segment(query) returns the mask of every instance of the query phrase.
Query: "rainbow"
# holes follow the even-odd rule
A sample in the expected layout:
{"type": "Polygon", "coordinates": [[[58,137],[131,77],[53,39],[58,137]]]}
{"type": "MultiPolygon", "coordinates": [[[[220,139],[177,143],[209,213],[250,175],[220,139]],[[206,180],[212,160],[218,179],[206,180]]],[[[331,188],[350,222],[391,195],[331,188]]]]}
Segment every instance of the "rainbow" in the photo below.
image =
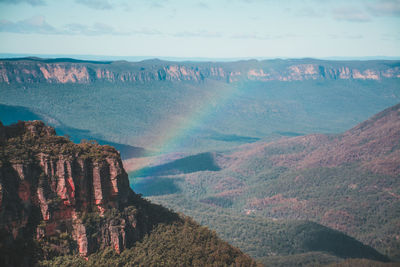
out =
{"type": "MultiPolygon", "coordinates": [[[[207,120],[211,118],[211,115],[216,106],[222,106],[238,92],[236,87],[222,86],[215,91],[211,97],[185,115],[178,118],[167,118],[160,124],[160,129],[163,129],[163,133],[159,135],[153,140],[152,147],[156,149],[156,156],[150,156],[145,158],[140,165],[144,167],[149,166],[154,166],[159,165],[160,160],[158,156],[176,152],[182,151],[182,149],[185,145],[184,141],[196,128],[207,120]]],[[[136,177],[142,173],[133,171],[137,174],[136,177]]],[[[131,178],[135,179],[135,175],[131,178]]]]}

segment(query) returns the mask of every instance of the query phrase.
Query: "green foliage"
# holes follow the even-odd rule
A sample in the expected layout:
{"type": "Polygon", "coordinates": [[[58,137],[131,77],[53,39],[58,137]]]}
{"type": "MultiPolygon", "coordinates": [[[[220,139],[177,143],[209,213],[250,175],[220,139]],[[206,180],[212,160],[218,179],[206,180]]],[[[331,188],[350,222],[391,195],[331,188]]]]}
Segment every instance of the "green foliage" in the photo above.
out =
{"type": "Polygon", "coordinates": [[[63,256],[57,257],[51,260],[46,260],[42,261],[35,265],[35,266],[52,267],[64,266],[67,267],[83,267],[88,266],[87,263],[84,258],[74,255],[66,255],[68,256],[63,256]]]}
{"type": "Polygon", "coordinates": [[[50,261],[41,261],[38,266],[44,266],[48,267],[57,266],[122,266],[198,266],[258,266],[250,257],[242,254],[238,249],[232,247],[227,243],[219,239],[216,234],[205,227],[199,225],[189,218],[184,218],[184,220],[168,224],[160,224],[156,226],[150,234],[146,235],[142,241],[138,242],[131,248],[124,251],[119,255],[111,248],[103,250],[89,256],[87,262],[78,256],[70,256],[58,257],[50,261]]]}
{"type": "Polygon", "coordinates": [[[260,259],[264,264],[266,266],[283,267],[292,266],[290,267],[317,266],[323,266],[327,264],[330,264],[341,261],[341,258],[325,253],[317,252],[310,252],[306,253],[302,253],[291,255],[287,255],[275,256],[265,257],[260,259]]]}
{"type": "MultiPolygon", "coordinates": [[[[151,179],[170,180],[180,189],[172,195],[164,196],[158,193],[150,195],[151,199],[175,210],[192,216],[198,221],[217,231],[222,237],[252,256],[258,258],[267,257],[270,249],[274,253],[292,253],[289,246],[278,246],[275,250],[270,248],[272,240],[260,240],[259,233],[270,233],[268,227],[264,228],[260,225],[255,232],[248,227],[252,219],[245,220],[241,217],[248,217],[245,213],[254,214],[258,217],[276,220],[311,220],[338,229],[385,254],[396,260],[400,259],[400,241],[394,237],[400,235],[398,226],[400,215],[400,203],[395,199],[395,195],[400,193],[400,180],[396,177],[371,173],[360,167],[358,163],[331,168],[313,168],[302,170],[296,170],[275,166],[268,160],[268,156],[291,153],[292,149],[275,147],[268,149],[261,156],[253,157],[236,165],[233,172],[229,167],[215,172],[203,171],[187,174],[181,174],[173,176],[157,176],[151,179]],[[213,212],[222,213],[222,210],[214,211],[215,206],[228,208],[236,218],[228,221],[214,218],[213,212]],[[231,221],[239,222],[234,225],[242,231],[230,231],[231,221]],[[239,190],[237,194],[225,194],[235,190],[239,190]],[[240,232],[246,233],[241,236],[240,232]],[[205,203],[210,205],[200,205],[205,203]],[[185,201],[180,200],[184,197],[185,201]]],[[[142,187],[136,187],[134,182],[132,187],[139,192],[142,187]]],[[[153,192],[157,192],[157,188],[153,188],[153,192]]],[[[296,151],[302,149],[294,147],[296,151]]],[[[154,185],[150,182],[148,187],[154,185]]]]}
{"type": "Polygon", "coordinates": [[[29,125],[36,127],[40,131],[37,133],[32,133],[26,128],[29,127],[23,123],[25,122],[21,122],[14,125],[14,129],[10,129],[11,132],[16,131],[10,138],[7,138],[2,146],[2,158],[8,160],[13,163],[25,163],[37,160],[36,156],[40,153],[44,153],[51,158],[57,158],[61,156],[81,158],[82,160],[101,161],[108,157],[114,157],[118,155],[116,150],[109,146],[100,146],[95,141],[87,142],[80,144],[75,144],[66,138],[49,133],[42,129],[44,126],[39,123],[41,122],[31,122],[29,125]]]}
{"type": "Polygon", "coordinates": [[[77,250],[77,246],[76,242],[69,233],[65,232],[59,232],[54,235],[42,238],[38,241],[34,241],[38,243],[38,249],[40,252],[40,258],[51,258],[63,255],[67,255],[72,253],[77,250]]]}
{"type": "Polygon", "coordinates": [[[222,238],[256,259],[267,265],[271,263],[281,264],[281,266],[291,266],[287,263],[295,262],[297,260],[301,262],[325,264],[333,262],[345,257],[363,257],[384,260],[387,259],[371,248],[344,234],[312,222],[302,221],[273,220],[253,215],[246,215],[232,210],[208,205],[200,203],[182,195],[173,194],[175,195],[156,196],[150,197],[151,200],[184,213],[192,217],[203,225],[206,225],[217,232],[222,238]]]}

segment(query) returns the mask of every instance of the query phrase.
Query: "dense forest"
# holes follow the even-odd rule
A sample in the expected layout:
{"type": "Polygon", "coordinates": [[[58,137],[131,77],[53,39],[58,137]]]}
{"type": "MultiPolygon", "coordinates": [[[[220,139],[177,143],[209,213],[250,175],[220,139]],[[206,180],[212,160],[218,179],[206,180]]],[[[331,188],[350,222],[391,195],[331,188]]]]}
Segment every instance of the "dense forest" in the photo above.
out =
{"type": "Polygon", "coordinates": [[[398,102],[400,98],[395,78],[376,81],[349,81],[345,80],[325,81],[260,82],[252,81],[231,83],[209,80],[201,82],[150,82],[143,84],[96,83],[92,84],[58,84],[0,85],[2,93],[0,104],[26,108],[25,113],[11,116],[4,110],[0,109],[1,117],[10,118],[4,124],[32,118],[23,116],[29,111],[56,128],[60,134],[69,134],[76,143],[83,139],[101,139],[110,142],[146,148],[150,151],[164,149],[160,152],[204,152],[229,149],[242,144],[262,140],[270,140],[285,136],[293,136],[314,133],[337,133],[345,130],[383,109],[398,102]]]}

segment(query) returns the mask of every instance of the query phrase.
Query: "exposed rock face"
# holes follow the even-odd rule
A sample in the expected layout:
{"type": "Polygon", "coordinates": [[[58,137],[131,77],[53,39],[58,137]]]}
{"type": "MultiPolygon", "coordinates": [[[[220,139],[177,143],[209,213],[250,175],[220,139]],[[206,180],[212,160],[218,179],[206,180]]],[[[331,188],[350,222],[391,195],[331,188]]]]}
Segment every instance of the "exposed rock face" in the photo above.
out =
{"type": "Polygon", "coordinates": [[[93,144],[74,144],[62,137],[56,136],[54,129],[46,126],[40,121],[22,122],[5,128],[0,122],[0,142],[1,146],[0,163],[0,229],[3,244],[12,248],[12,244],[31,236],[40,242],[46,242],[52,237],[59,237],[63,232],[71,235],[73,239],[69,247],[52,245],[52,250],[64,254],[65,250],[79,251],[80,255],[85,256],[101,248],[112,246],[118,252],[131,245],[148,231],[146,217],[136,204],[142,200],[130,189],[127,174],[123,168],[118,152],[112,147],[93,144]]]}
{"type": "Polygon", "coordinates": [[[288,81],[346,79],[377,80],[392,78],[400,78],[400,61],[369,61],[360,63],[356,61],[328,61],[309,59],[289,60],[243,61],[227,63],[181,62],[182,63],[153,60],[138,62],[94,62],[63,59],[55,60],[21,59],[19,60],[0,60],[0,83],[10,84],[15,83],[91,83],[97,81],[103,82],[142,83],[154,81],[202,81],[206,79],[220,80],[230,82],[246,80],[263,81],[288,81]]]}

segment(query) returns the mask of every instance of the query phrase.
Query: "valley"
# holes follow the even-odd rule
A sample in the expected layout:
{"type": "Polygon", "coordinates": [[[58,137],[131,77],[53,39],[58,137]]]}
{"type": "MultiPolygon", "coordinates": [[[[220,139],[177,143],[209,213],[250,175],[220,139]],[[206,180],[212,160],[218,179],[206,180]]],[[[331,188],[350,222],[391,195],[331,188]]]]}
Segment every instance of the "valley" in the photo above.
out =
{"type": "MultiPolygon", "coordinates": [[[[381,262],[400,261],[400,186],[399,182],[400,168],[400,105],[400,61],[333,61],[309,59],[224,62],[174,62],[155,60],[136,62],[105,62],[55,59],[25,58],[0,60],[0,120],[6,125],[22,120],[41,120],[54,127],[57,133],[75,142],[96,143],[113,146],[119,151],[128,174],[131,188],[151,201],[193,218],[213,230],[222,238],[265,265],[279,266],[335,263],[350,258],[356,261],[360,258],[381,262]]],[[[101,255],[97,254],[91,258],[93,264],[101,255]]]]}
{"type": "MultiPolygon", "coordinates": [[[[291,247],[297,235],[292,233],[285,234],[287,239],[279,240],[268,240],[273,233],[287,231],[287,225],[282,226],[286,221],[299,222],[305,220],[313,221],[348,234],[390,256],[396,260],[399,256],[398,226],[399,222],[399,192],[400,158],[399,151],[400,129],[400,105],[398,104],[374,116],[370,119],[339,135],[311,135],[281,139],[274,142],[257,142],[242,146],[231,152],[207,154],[207,157],[198,155],[196,161],[185,158],[144,170],[131,173],[132,187],[145,194],[153,201],[187,214],[216,230],[220,235],[256,258],[263,259],[263,263],[268,263],[271,255],[291,255],[308,250],[286,251],[272,248],[276,243],[291,247]],[[231,223],[245,220],[238,225],[255,225],[252,227],[233,227],[231,223]],[[190,164],[180,165],[185,161],[190,164]],[[186,167],[191,165],[191,172],[186,167]],[[209,168],[204,170],[204,164],[209,168]],[[269,233],[263,236],[259,233],[269,233]]],[[[322,238],[318,248],[324,251],[323,244],[332,242],[322,238]]]]}
{"type": "Polygon", "coordinates": [[[27,58],[25,59],[0,61],[0,88],[2,92],[0,104],[25,108],[55,127],[60,133],[70,135],[75,142],[84,139],[95,139],[142,148],[158,153],[185,152],[192,153],[225,150],[247,143],[259,140],[271,140],[284,136],[303,135],[313,133],[340,133],[387,107],[399,103],[398,79],[400,68],[398,61],[326,61],[313,59],[224,62],[173,62],[154,60],[139,62],[96,62],[67,59],[49,59],[27,58]]]}

